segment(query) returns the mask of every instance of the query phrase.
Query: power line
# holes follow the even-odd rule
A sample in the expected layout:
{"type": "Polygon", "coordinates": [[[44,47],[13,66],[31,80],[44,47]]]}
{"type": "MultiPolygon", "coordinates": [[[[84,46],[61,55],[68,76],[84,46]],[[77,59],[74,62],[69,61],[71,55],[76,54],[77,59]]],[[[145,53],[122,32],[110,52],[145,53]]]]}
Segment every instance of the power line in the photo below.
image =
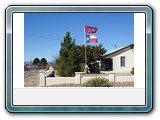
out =
{"type": "Polygon", "coordinates": [[[63,39],[52,38],[41,36],[28,34],[24,34],[24,36],[33,37],[41,38],[44,39],[55,40],[59,41],[63,39]]]}

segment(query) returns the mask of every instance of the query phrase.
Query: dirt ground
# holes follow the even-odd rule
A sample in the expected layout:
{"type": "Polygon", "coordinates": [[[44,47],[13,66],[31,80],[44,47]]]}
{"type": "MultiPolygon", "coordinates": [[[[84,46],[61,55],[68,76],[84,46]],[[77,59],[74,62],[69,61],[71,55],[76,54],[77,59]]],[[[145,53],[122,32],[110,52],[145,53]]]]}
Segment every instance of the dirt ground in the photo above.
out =
{"type": "Polygon", "coordinates": [[[38,87],[39,85],[39,74],[37,74],[37,75],[29,77],[24,79],[24,87],[38,87]]]}

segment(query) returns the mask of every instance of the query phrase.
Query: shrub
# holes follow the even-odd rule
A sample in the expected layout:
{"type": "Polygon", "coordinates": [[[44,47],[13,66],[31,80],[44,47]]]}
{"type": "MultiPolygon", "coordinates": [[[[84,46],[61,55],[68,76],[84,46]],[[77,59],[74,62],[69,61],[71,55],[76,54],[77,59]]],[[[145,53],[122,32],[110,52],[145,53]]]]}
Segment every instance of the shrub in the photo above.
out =
{"type": "Polygon", "coordinates": [[[111,87],[112,86],[110,82],[108,82],[110,81],[104,78],[94,78],[84,83],[83,86],[88,87],[111,87]]]}
{"type": "Polygon", "coordinates": [[[131,74],[135,75],[134,74],[134,67],[132,67],[131,72],[131,74]]]}
{"type": "Polygon", "coordinates": [[[28,67],[24,66],[24,71],[29,71],[32,70],[28,67]]]}

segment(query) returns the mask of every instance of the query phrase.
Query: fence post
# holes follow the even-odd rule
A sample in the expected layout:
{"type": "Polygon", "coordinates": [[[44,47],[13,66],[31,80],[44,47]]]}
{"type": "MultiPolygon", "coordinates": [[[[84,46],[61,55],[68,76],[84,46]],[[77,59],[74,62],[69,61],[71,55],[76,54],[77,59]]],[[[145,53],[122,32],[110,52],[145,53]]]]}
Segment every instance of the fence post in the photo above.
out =
{"type": "Polygon", "coordinates": [[[85,74],[85,72],[75,72],[75,84],[81,84],[81,74],[85,74]]]}
{"type": "Polygon", "coordinates": [[[75,84],[80,84],[81,82],[81,77],[80,76],[81,72],[75,72],[75,84]]]}
{"type": "Polygon", "coordinates": [[[111,82],[115,82],[115,73],[109,73],[109,81],[111,82]]]}
{"type": "Polygon", "coordinates": [[[39,70],[39,86],[46,86],[45,75],[45,70],[39,70]]]}

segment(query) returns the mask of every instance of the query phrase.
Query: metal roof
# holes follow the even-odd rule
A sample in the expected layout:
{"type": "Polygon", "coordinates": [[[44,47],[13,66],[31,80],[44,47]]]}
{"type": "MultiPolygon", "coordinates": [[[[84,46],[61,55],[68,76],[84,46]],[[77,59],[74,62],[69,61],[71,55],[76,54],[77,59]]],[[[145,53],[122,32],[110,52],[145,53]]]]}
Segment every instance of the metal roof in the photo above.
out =
{"type": "Polygon", "coordinates": [[[122,50],[128,47],[129,47],[133,48],[134,46],[134,44],[129,44],[131,45],[124,46],[111,51],[103,55],[99,56],[98,60],[102,58],[107,57],[107,56],[122,50]]]}

